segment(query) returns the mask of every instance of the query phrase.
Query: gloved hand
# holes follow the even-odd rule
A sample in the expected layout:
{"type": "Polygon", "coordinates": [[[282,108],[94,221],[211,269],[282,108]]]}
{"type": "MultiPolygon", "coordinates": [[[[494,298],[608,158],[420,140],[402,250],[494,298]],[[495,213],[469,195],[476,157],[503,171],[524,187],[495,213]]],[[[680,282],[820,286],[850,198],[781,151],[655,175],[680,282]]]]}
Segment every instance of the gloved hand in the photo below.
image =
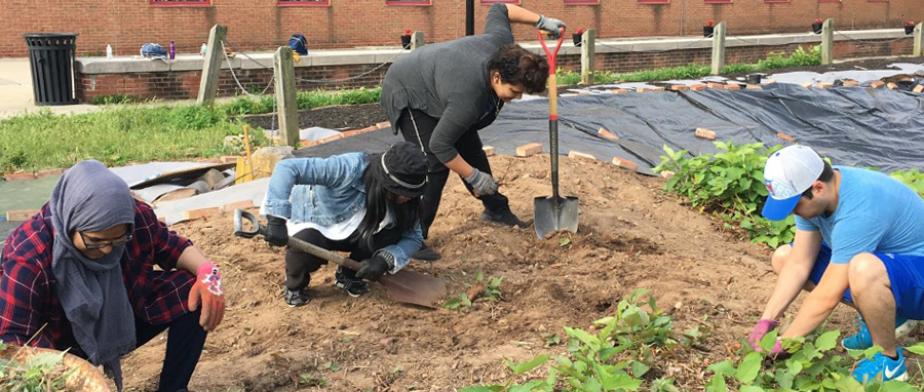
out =
{"type": "Polygon", "coordinates": [[[494,179],[490,174],[482,172],[477,169],[473,168],[473,173],[469,176],[464,178],[467,183],[471,185],[476,196],[492,195],[497,192],[498,187],[494,179]]]}
{"type": "MultiPolygon", "coordinates": [[[[774,320],[763,319],[758,321],[756,325],[753,327],[752,331],[748,337],[748,341],[751,345],[754,350],[761,351],[760,342],[763,337],[770,331],[774,329],[778,324],[778,322],[774,320]]],[[[779,345],[779,342],[776,344],[779,345]]]]}
{"type": "Polygon", "coordinates": [[[289,236],[287,231],[286,220],[275,216],[267,215],[267,225],[264,236],[265,241],[274,246],[286,246],[288,242],[289,236]]]}
{"type": "Polygon", "coordinates": [[[377,280],[387,272],[393,268],[394,264],[394,256],[390,253],[383,250],[379,250],[370,258],[363,262],[361,267],[356,273],[356,277],[367,280],[377,280]]]}
{"type": "Polygon", "coordinates": [[[544,15],[541,15],[539,20],[535,26],[540,29],[548,32],[553,39],[558,39],[562,28],[565,28],[566,26],[564,22],[558,19],[545,17],[544,15]]]}
{"type": "Polygon", "coordinates": [[[189,293],[188,304],[190,311],[194,311],[198,309],[200,302],[203,306],[200,315],[200,324],[206,331],[210,331],[216,328],[222,320],[225,308],[225,302],[221,282],[221,274],[217,265],[208,260],[197,268],[197,277],[189,293]]]}

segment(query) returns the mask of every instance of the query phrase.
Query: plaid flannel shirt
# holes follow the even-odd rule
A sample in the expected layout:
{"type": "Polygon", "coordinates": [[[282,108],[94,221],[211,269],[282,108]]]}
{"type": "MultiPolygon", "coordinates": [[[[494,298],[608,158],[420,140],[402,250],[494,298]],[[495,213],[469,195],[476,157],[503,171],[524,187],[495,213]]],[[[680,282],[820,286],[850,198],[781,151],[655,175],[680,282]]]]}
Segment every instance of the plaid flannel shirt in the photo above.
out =
{"type": "MultiPolygon", "coordinates": [[[[23,344],[32,339],[31,345],[62,350],[70,348],[79,350],[68,321],[56,293],[56,279],[52,270],[52,253],[54,234],[50,210],[46,204],[41,211],[12,232],[5,242],[0,259],[0,340],[7,343],[23,344]]],[[[167,323],[188,312],[187,300],[189,291],[195,278],[190,272],[175,270],[178,259],[191,242],[165,227],[156,217],[151,207],[142,202],[136,202],[133,238],[126,246],[126,253],[121,262],[123,278],[136,319],[155,325],[167,323]],[[163,270],[154,270],[155,263],[163,270]]]]}

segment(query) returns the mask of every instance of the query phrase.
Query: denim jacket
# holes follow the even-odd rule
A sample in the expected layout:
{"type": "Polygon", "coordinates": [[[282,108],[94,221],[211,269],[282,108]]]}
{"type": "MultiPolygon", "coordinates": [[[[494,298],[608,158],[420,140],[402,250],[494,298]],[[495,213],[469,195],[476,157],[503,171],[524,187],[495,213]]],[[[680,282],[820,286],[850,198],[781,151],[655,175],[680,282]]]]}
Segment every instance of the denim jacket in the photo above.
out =
{"type": "MultiPolygon", "coordinates": [[[[291,220],[296,223],[310,222],[324,226],[342,222],[355,215],[357,211],[365,208],[366,192],[362,177],[368,162],[364,153],[349,153],[325,158],[303,158],[289,159],[278,162],[271,177],[263,208],[263,213],[291,220]]],[[[411,255],[422,247],[423,239],[419,221],[413,228],[404,233],[398,243],[381,248],[394,256],[395,265],[390,273],[395,273],[407,265],[411,255]]]]}

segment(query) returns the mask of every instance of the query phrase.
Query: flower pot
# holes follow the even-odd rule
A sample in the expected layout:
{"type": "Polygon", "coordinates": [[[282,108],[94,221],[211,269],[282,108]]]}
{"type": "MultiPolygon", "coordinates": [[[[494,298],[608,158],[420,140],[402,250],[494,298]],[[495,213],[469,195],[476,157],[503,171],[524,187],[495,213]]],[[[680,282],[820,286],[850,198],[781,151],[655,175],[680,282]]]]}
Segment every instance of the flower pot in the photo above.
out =
{"type": "Polygon", "coordinates": [[[712,37],[714,33],[714,26],[703,26],[703,36],[709,38],[707,37],[712,37]]]}
{"type": "Polygon", "coordinates": [[[913,34],[915,27],[914,25],[908,25],[904,26],[905,35],[909,35],[913,34]]]}
{"type": "Polygon", "coordinates": [[[574,32],[572,35],[574,46],[578,47],[582,46],[583,33],[574,32]]]}
{"type": "Polygon", "coordinates": [[[405,49],[411,49],[411,35],[402,35],[401,37],[402,47],[405,49]]]}
{"type": "Polygon", "coordinates": [[[823,27],[823,23],[813,23],[812,26],[812,31],[816,34],[821,34],[822,32],[823,27]]]}
{"type": "Polygon", "coordinates": [[[750,74],[748,75],[747,76],[747,83],[750,84],[761,84],[762,74],[750,74]]]}

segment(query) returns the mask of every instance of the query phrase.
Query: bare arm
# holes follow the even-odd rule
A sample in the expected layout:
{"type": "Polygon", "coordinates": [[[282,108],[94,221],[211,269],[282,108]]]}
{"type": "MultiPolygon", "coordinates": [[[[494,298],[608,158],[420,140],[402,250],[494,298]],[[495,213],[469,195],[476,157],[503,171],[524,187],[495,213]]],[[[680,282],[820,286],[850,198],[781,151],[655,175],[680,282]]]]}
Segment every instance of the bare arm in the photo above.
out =
{"type": "Polygon", "coordinates": [[[770,320],[776,320],[798,295],[807,281],[821,245],[821,234],[817,231],[797,230],[791,251],[785,264],[780,272],[774,291],[765,307],[761,319],[770,320]]]}
{"type": "Polygon", "coordinates": [[[184,249],[177,262],[177,268],[188,271],[194,275],[197,275],[198,267],[209,260],[195,245],[190,245],[184,249]]]}
{"type": "Polygon", "coordinates": [[[821,324],[835,308],[849,285],[846,264],[835,264],[831,263],[828,267],[818,285],[809,295],[806,299],[792,324],[781,336],[785,338],[798,337],[807,335],[821,324]]]}

